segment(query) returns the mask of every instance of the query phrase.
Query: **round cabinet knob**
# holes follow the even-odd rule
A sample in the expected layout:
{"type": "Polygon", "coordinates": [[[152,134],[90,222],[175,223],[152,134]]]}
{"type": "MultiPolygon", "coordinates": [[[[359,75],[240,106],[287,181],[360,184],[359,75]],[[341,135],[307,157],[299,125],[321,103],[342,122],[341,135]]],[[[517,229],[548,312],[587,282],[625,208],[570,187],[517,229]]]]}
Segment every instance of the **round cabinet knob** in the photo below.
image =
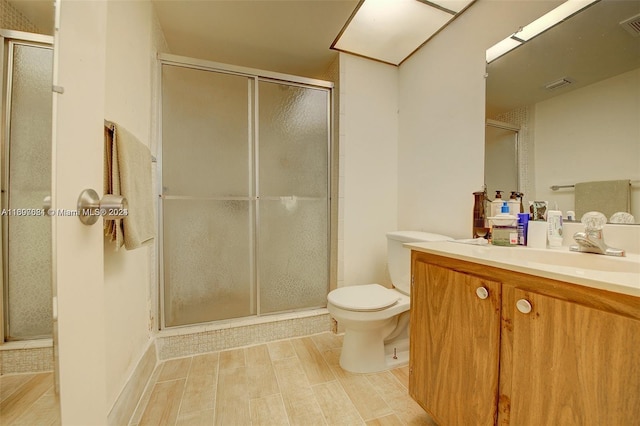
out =
{"type": "Polygon", "coordinates": [[[485,299],[489,296],[489,294],[488,290],[484,287],[478,287],[476,290],[477,297],[484,300],[485,299]]]}
{"type": "Polygon", "coordinates": [[[521,313],[526,314],[530,313],[532,309],[530,302],[525,299],[521,299],[516,302],[516,307],[521,313]]]}

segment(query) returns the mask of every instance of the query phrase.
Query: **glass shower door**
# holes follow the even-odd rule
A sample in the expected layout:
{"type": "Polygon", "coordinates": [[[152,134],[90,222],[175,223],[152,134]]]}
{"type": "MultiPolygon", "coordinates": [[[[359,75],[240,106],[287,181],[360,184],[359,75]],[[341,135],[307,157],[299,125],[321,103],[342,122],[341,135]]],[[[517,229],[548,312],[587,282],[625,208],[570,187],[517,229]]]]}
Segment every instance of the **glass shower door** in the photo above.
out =
{"type": "Polygon", "coordinates": [[[489,122],[485,128],[485,181],[488,195],[493,198],[496,190],[504,191],[503,198],[507,201],[510,191],[519,191],[518,148],[518,131],[507,123],[501,124],[497,122],[489,122]]]}
{"type": "Polygon", "coordinates": [[[51,219],[42,213],[43,199],[51,193],[51,173],[52,77],[53,52],[50,47],[12,42],[8,42],[7,107],[5,112],[3,166],[3,197],[4,271],[4,286],[6,307],[5,340],[17,340],[52,337],[51,241],[51,219]]]}
{"type": "Polygon", "coordinates": [[[252,198],[252,145],[251,128],[253,79],[242,76],[167,65],[162,66],[162,197],[164,300],[164,318],[166,326],[177,326],[252,315],[256,313],[255,297],[253,287],[253,228],[254,202],[252,198]]]}
{"type": "Polygon", "coordinates": [[[168,327],[325,306],[329,280],[329,134],[330,90],[225,71],[192,68],[164,62],[162,70],[162,144],[161,163],[162,195],[163,326],[168,327]]]}
{"type": "Polygon", "coordinates": [[[267,81],[260,81],[258,85],[260,101],[258,107],[258,236],[257,261],[260,314],[325,306],[328,287],[329,183],[328,179],[329,109],[329,91],[267,81]]]}

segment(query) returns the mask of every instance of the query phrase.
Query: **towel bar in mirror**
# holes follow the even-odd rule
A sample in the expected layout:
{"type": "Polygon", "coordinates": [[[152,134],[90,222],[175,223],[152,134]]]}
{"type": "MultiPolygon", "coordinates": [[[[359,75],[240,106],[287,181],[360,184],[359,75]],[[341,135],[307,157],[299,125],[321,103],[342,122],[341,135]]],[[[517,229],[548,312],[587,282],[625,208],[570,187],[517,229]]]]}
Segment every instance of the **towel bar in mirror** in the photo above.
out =
{"type": "Polygon", "coordinates": [[[96,191],[92,189],[84,189],[81,193],[78,199],[77,208],[80,221],[86,225],[92,225],[96,223],[99,217],[108,220],[120,219],[128,216],[128,204],[126,198],[122,196],[110,194],[105,194],[101,200],[96,191]]]}

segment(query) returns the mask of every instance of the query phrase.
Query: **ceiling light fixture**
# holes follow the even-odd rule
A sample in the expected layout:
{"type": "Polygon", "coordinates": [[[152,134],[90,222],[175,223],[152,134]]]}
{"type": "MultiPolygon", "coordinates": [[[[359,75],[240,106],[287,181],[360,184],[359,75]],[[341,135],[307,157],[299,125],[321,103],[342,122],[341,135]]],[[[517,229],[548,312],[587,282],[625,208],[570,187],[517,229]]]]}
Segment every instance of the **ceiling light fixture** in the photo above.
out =
{"type": "Polygon", "coordinates": [[[331,46],[332,49],[354,54],[398,66],[408,57],[474,2],[476,0],[361,0],[347,23],[331,46]]]}
{"type": "Polygon", "coordinates": [[[486,53],[486,60],[488,64],[513,49],[571,17],[587,7],[601,0],[568,0],[556,8],[527,25],[521,28],[510,36],[488,49],[486,53]]]}
{"type": "Polygon", "coordinates": [[[564,87],[573,83],[573,79],[572,79],[568,77],[564,77],[559,79],[552,82],[550,82],[544,85],[545,90],[553,90],[564,87]]]}

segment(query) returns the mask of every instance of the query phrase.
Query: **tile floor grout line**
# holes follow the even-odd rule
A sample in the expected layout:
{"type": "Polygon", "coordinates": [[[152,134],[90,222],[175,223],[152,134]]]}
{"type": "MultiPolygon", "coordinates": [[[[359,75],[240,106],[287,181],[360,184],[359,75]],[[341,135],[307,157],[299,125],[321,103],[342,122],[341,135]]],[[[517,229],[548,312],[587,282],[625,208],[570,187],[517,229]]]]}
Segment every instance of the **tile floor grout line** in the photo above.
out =
{"type": "Polygon", "coordinates": [[[30,412],[29,408],[31,408],[47,395],[46,394],[54,387],[53,383],[47,390],[34,401],[31,403],[19,417],[15,419],[15,424],[21,424],[20,419],[26,416],[30,412]]]}
{"type": "MultiPolygon", "coordinates": [[[[267,346],[267,350],[269,354],[269,358],[270,362],[278,387],[279,392],[280,400],[284,409],[287,419],[287,425],[291,426],[291,422],[289,413],[286,405],[284,401],[283,390],[275,368],[274,361],[271,356],[268,345],[267,346]]],[[[278,359],[281,360],[285,360],[289,359],[294,358],[298,359],[297,352],[296,354],[295,349],[291,343],[292,349],[293,349],[294,355],[287,357],[278,359]]],[[[291,339],[282,339],[285,340],[290,342],[291,339]]]]}
{"type": "Polygon", "coordinates": [[[217,404],[218,400],[219,381],[220,371],[220,352],[222,351],[217,351],[218,357],[217,355],[216,360],[215,381],[214,379],[215,385],[215,390],[213,402],[213,425],[215,425],[218,414],[217,404]]]}
{"type": "Polygon", "coordinates": [[[184,397],[186,390],[190,372],[193,365],[193,357],[192,355],[190,362],[189,368],[187,372],[187,376],[183,378],[176,379],[176,380],[180,380],[184,379],[184,384],[182,390],[182,391],[178,405],[175,422],[174,421],[174,426],[177,425],[180,414],[181,408],[184,401],[184,397]]]}
{"type": "Polygon", "coordinates": [[[181,413],[181,409],[184,402],[184,398],[187,388],[187,384],[191,375],[191,373],[194,363],[194,357],[197,355],[192,355],[190,358],[190,363],[189,368],[188,368],[186,377],[184,377],[185,382],[183,387],[182,392],[178,406],[175,424],[177,424],[181,413]]]}
{"type": "Polygon", "coordinates": [[[21,388],[26,384],[26,383],[27,382],[23,383],[12,391],[12,392],[7,395],[1,401],[0,399],[0,404],[5,400],[9,398],[21,388]]]}
{"type": "MultiPolygon", "coordinates": [[[[283,389],[277,374],[276,373],[275,365],[273,365],[273,361],[270,354],[270,359],[278,387],[280,391],[280,399],[284,409],[287,416],[287,423],[291,426],[291,419],[284,400],[284,394],[283,389]]],[[[292,338],[288,338],[290,339],[286,339],[291,347],[293,351],[293,355],[287,357],[281,358],[278,360],[288,360],[294,358],[300,363],[300,360],[295,348],[291,342],[292,338]]],[[[304,374],[308,384],[308,378],[304,372],[304,374]]],[[[291,364],[290,362],[287,364],[291,364]]]]}
{"type": "Polygon", "coordinates": [[[159,371],[157,375],[153,373],[155,373],[162,363],[156,356],[156,363],[147,381],[132,413],[127,423],[128,426],[135,426],[140,422],[134,423],[131,422],[136,416],[139,411],[138,410],[142,410],[139,417],[141,419],[148,404],[150,398],[145,401],[145,397],[149,391],[149,398],[154,388],[160,373],[159,371]]]}

